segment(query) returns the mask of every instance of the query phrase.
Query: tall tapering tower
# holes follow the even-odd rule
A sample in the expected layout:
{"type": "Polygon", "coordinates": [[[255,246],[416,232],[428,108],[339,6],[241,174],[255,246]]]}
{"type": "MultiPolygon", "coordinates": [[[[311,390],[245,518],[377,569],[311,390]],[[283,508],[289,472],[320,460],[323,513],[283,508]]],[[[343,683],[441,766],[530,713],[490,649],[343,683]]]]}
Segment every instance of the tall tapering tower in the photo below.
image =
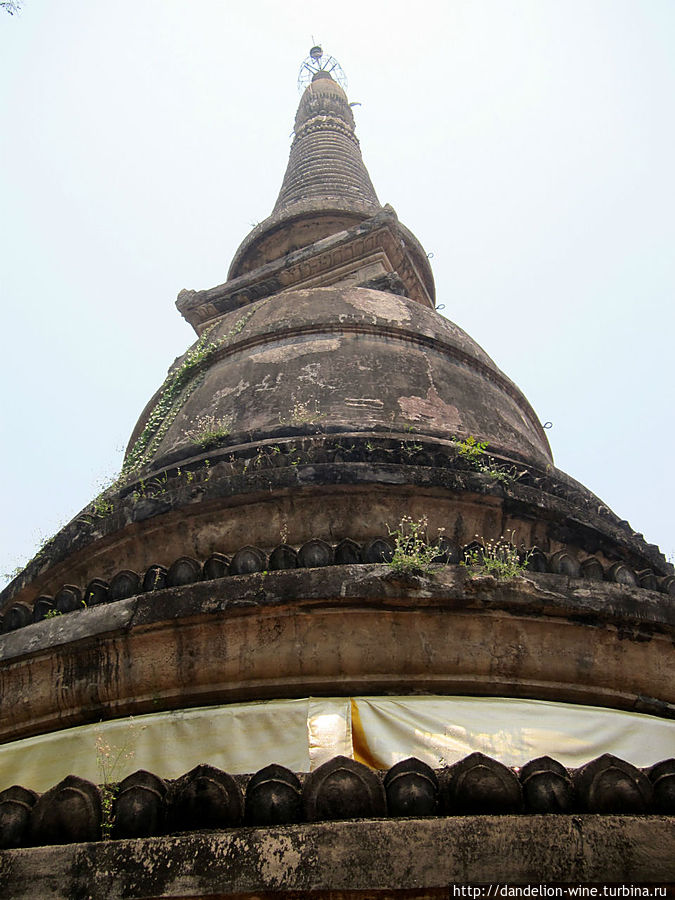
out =
{"type": "MultiPolygon", "coordinates": [[[[302,889],[403,890],[464,880],[495,881],[504,852],[518,877],[531,870],[498,823],[486,826],[484,852],[476,866],[446,847],[469,840],[449,814],[587,811],[652,813],[647,831],[596,823],[585,847],[602,838],[612,853],[583,866],[566,833],[565,815],[552,815],[533,854],[554,880],[568,863],[579,880],[616,876],[628,844],[673,860],[664,813],[672,810],[675,767],[663,761],[675,748],[674,581],[672,567],[587,489],[555,468],[544,430],[525,396],[462,329],[438,314],[428,254],[388,204],[381,206],[361,156],[352,109],[328,58],[315,46],[304,70],[311,75],[300,100],[288,166],[273,212],[241,242],[224,283],[207,291],[180,291],[177,306],[198,336],[146,406],[131,437],[119,481],[62,530],[1,595],[0,682],[0,838],[6,846],[48,842],[71,822],[96,820],[96,802],[79,781],[36,797],[71,773],[98,783],[95,741],[134,753],[114,774],[122,783],[116,827],[129,839],[197,828],[323,819],[444,813],[443,823],[401,831],[394,819],[358,831],[326,832],[335,845],[372,856],[351,874],[332,870],[319,848],[324,832],[298,829],[282,848],[277,832],[245,852],[259,861],[253,875],[240,860],[217,875],[221,895],[302,889]],[[376,856],[417,840],[421,863],[382,876],[376,856]],[[294,773],[310,773],[292,819],[278,796],[302,790],[294,773]],[[255,782],[226,780],[274,764],[255,782]],[[383,785],[357,764],[390,771],[383,785]],[[440,798],[420,807],[419,797],[437,789],[441,770],[440,798]],[[269,861],[279,852],[286,867],[278,878],[269,861]],[[260,783],[269,818],[255,811],[260,783]]],[[[216,884],[196,868],[192,843],[161,846],[163,882],[149,881],[127,896],[177,896],[168,873],[172,852],[186,880],[182,896],[215,896],[216,884]]],[[[73,866],[62,874],[73,892],[84,876],[73,866]]],[[[509,826],[526,841],[528,816],[509,826]]],[[[15,874],[30,858],[10,855],[15,874]]],[[[85,825],[70,840],[91,840],[85,825]]],[[[624,879],[644,875],[637,861],[624,879]]],[[[92,849],[92,872],[105,865],[92,849]]]]}

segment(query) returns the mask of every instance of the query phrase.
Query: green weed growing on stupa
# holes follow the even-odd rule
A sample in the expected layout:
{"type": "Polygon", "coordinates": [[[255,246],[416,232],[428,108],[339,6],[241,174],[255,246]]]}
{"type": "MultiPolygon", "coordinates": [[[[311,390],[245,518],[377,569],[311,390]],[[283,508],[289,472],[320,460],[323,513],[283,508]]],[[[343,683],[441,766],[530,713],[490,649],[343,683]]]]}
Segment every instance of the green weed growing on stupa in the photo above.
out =
{"type": "Polygon", "coordinates": [[[497,578],[507,579],[523,575],[529,560],[529,553],[520,553],[515,544],[515,531],[510,531],[510,539],[503,535],[497,540],[485,540],[476,535],[482,546],[465,552],[465,560],[459,564],[470,568],[475,575],[491,575],[497,578]]]}
{"type": "MultiPolygon", "coordinates": [[[[394,551],[389,565],[392,570],[399,574],[430,574],[433,568],[434,560],[439,554],[439,548],[428,539],[428,521],[426,516],[422,516],[419,520],[415,520],[410,516],[403,516],[397,527],[392,529],[387,526],[389,535],[392,539],[394,544],[394,551]]],[[[439,528],[439,537],[444,529],[439,528]]]]}

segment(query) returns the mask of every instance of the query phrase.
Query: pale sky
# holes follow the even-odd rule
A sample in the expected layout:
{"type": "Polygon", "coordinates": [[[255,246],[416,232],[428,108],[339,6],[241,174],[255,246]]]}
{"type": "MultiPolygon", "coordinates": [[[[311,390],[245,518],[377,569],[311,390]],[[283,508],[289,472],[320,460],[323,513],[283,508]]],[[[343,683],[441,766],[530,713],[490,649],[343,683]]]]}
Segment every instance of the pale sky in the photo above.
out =
{"type": "Polygon", "coordinates": [[[180,288],[206,288],[224,282],[231,257],[248,230],[271,212],[285,170],[298,95],[296,81],[301,62],[315,40],[339,60],[348,78],[364,159],[382,203],[389,202],[430,253],[442,312],[471,334],[521,388],[545,423],[557,466],[588,487],[672,559],[675,554],[673,443],[675,235],[675,4],[670,0],[472,0],[312,3],[274,0],[27,0],[19,17],[0,12],[0,295],[2,304],[0,476],[3,484],[0,574],[26,562],[44,539],[79,512],[117,470],[134,423],[171,363],[194,339],[173,305],[180,288]]]}

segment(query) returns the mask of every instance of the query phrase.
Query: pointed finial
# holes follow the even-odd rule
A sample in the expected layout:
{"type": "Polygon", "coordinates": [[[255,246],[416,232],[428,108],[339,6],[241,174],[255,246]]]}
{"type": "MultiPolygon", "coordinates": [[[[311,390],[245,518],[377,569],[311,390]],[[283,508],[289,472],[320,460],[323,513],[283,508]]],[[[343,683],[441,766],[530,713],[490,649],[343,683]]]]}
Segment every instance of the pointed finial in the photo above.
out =
{"type": "Polygon", "coordinates": [[[346,92],[347,84],[347,79],[341,67],[335,58],[324,54],[322,47],[317,44],[310,49],[309,54],[302,63],[298,77],[298,89],[302,92],[317,76],[318,72],[325,73],[323,77],[332,77],[346,92]]]}

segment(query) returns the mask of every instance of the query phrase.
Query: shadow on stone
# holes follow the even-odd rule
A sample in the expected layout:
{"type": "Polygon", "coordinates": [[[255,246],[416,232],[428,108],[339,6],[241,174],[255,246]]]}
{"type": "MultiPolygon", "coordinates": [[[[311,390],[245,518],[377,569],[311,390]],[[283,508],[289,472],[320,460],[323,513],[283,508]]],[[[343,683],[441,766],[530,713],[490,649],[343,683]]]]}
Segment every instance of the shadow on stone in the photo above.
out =
{"type": "Polygon", "coordinates": [[[342,756],[337,756],[309,774],[303,788],[303,810],[307,821],[335,820],[368,817],[380,817],[386,815],[386,799],[383,786],[379,778],[367,766],[342,756]]]}
{"type": "Polygon", "coordinates": [[[245,815],[247,824],[264,826],[295,823],[301,820],[301,785],[296,775],[285,767],[276,764],[272,764],[263,768],[253,775],[246,788],[245,815]]]}
{"type": "Polygon", "coordinates": [[[434,772],[428,765],[416,758],[408,758],[394,765],[387,773],[384,780],[389,815],[400,817],[420,817],[437,815],[439,788],[438,780],[434,772]]]}

